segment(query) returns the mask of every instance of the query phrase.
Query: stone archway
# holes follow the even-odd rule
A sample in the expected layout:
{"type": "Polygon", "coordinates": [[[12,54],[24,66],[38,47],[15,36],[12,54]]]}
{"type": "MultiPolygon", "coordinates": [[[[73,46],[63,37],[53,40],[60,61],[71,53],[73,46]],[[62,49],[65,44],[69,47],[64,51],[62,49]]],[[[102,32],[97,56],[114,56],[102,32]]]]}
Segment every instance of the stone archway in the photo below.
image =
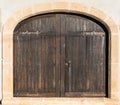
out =
{"type": "Polygon", "coordinates": [[[33,103],[36,104],[60,104],[66,104],[66,100],[68,105],[70,103],[73,105],[76,101],[78,105],[79,104],[81,103],[82,105],[87,104],[94,105],[97,103],[101,103],[101,105],[109,105],[113,104],[114,101],[116,105],[118,104],[118,80],[118,29],[116,25],[112,19],[104,13],[101,11],[93,7],[83,5],[83,4],[67,2],[53,2],[49,3],[46,3],[33,6],[19,11],[12,15],[7,21],[4,26],[3,33],[3,60],[4,58],[3,65],[3,101],[2,99],[3,105],[13,104],[11,105],[23,105],[27,104],[32,105],[33,103]],[[109,99],[105,98],[98,98],[92,99],[94,98],[85,99],[87,98],[79,99],[81,98],[74,99],[76,98],[70,99],[72,98],[63,99],[65,98],[60,99],[52,98],[33,98],[35,99],[29,98],[14,98],[13,95],[13,34],[15,26],[21,21],[31,16],[33,16],[39,14],[47,13],[51,13],[52,12],[67,12],[79,14],[83,14],[91,17],[98,20],[106,26],[109,32],[109,34],[111,38],[111,53],[110,57],[111,57],[110,63],[111,67],[111,73],[109,74],[111,78],[108,79],[112,79],[111,80],[109,84],[110,88],[109,95],[110,96],[109,99]]]}

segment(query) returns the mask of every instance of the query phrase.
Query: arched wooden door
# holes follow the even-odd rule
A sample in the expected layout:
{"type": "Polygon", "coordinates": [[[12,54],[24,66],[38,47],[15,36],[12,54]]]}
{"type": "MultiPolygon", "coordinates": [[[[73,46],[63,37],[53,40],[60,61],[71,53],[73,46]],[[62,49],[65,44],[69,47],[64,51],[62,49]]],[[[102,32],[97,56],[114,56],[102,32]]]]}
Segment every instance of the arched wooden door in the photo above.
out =
{"type": "Polygon", "coordinates": [[[18,24],[14,31],[14,57],[13,61],[14,65],[14,96],[33,96],[31,97],[38,96],[48,97],[47,96],[53,97],[57,96],[82,97],[86,96],[87,97],[91,97],[95,96],[100,97],[107,97],[107,87],[108,83],[107,76],[107,61],[108,59],[106,55],[108,54],[107,49],[107,33],[105,28],[102,24],[95,20],[85,16],[65,13],[50,13],[52,14],[47,14],[31,17],[23,21],[18,24]]]}

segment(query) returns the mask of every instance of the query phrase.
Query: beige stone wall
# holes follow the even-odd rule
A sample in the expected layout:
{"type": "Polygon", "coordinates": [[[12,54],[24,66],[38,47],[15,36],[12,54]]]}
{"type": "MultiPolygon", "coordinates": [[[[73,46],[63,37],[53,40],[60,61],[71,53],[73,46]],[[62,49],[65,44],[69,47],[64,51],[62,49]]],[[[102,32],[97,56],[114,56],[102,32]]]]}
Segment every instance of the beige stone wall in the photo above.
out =
{"type": "Polygon", "coordinates": [[[117,26],[111,18],[103,12],[93,7],[84,5],[83,4],[67,2],[52,2],[48,3],[40,4],[18,11],[11,16],[4,25],[3,34],[3,59],[4,57],[3,66],[3,101],[2,99],[3,105],[48,105],[62,105],[60,104],[67,105],[120,105],[120,101],[118,87],[118,71],[119,73],[118,64],[119,64],[118,59],[118,35],[119,35],[117,26]],[[109,98],[27,98],[29,97],[23,98],[17,98],[13,97],[13,32],[16,25],[22,20],[26,18],[34,15],[39,14],[50,12],[57,12],[55,11],[60,12],[58,11],[63,12],[70,12],[79,14],[80,13],[90,16],[98,20],[104,24],[108,29],[109,31],[109,35],[111,39],[111,74],[110,72],[111,78],[111,82],[109,85],[110,88],[111,86],[111,90],[109,92],[110,95],[109,98]]]}
{"type": "Polygon", "coordinates": [[[2,21],[4,24],[6,20],[15,12],[24,8],[34,5],[42,3],[51,2],[58,2],[62,1],[71,2],[75,2],[88,5],[91,6],[93,6],[103,11],[107,14],[114,19],[114,20],[119,26],[120,22],[120,15],[119,11],[120,13],[120,8],[119,3],[120,5],[120,0],[98,0],[100,1],[92,0],[29,0],[29,2],[26,0],[27,1],[23,0],[0,0],[0,7],[2,10],[2,21]]]}
{"type": "MultiPolygon", "coordinates": [[[[0,87],[2,87],[2,75],[1,77],[2,73],[2,56],[1,58],[2,54],[2,52],[1,54],[2,50],[0,50],[0,62],[1,60],[0,67],[0,87]]],[[[2,42],[2,27],[1,14],[1,7],[0,9],[0,42],[2,42]]],[[[2,88],[0,88],[0,100],[2,97],[2,88]]],[[[2,49],[2,44],[0,44],[0,49],[2,49]]]]}

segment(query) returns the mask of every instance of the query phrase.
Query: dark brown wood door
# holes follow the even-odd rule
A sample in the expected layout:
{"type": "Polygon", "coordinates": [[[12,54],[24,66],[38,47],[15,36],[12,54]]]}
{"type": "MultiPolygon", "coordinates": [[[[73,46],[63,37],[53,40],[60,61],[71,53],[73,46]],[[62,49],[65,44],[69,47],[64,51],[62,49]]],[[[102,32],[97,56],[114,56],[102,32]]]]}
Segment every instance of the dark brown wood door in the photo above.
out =
{"type": "Polygon", "coordinates": [[[60,92],[59,93],[60,81],[60,25],[56,26],[60,23],[59,15],[54,14],[50,14],[48,15],[36,16],[28,19],[22,22],[16,27],[14,35],[14,96],[59,96],[60,92]]]}
{"type": "Polygon", "coordinates": [[[104,29],[100,23],[98,23],[94,20],[84,16],[80,15],[69,14],[61,13],[55,14],[48,14],[35,16],[25,20],[18,24],[14,31],[14,89],[14,96],[46,96],[44,97],[51,96],[67,96],[71,97],[76,96],[80,97],[87,96],[93,97],[94,96],[103,97],[107,96],[107,75],[106,64],[107,66],[106,59],[106,33],[104,29]]]}
{"type": "Polygon", "coordinates": [[[106,96],[106,86],[107,86],[105,78],[106,78],[106,67],[105,69],[106,61],[105,55],[106,51],[105,47],[106,45],[106,41],[105,40],[106,38],[104,30],[99,25],[92,21],[88,19],[82,17],[71,15],[64,15],[62,20],[64,19],[64,21],[66,24],[64,28],[66,32],[65,33],[65,58],[66,64],[65,77],[64,81],[65,79],[65,96],[82,96],[80,97],[89,96],[106,96]]]}

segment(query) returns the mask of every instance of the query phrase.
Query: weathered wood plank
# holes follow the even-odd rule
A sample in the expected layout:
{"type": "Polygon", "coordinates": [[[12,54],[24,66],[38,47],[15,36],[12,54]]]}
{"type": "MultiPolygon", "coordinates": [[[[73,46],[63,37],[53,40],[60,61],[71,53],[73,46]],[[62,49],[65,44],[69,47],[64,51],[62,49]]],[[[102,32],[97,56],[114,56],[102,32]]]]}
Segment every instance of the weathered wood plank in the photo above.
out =
{"type": "Polygon", "coordinates": [[[14,73],[13,71],[14,79],[14,85],[13,83],[14,91],[14,96],[43,96],[80,96],[78,97],[86,96],[90,97],[99,96],[107,96],[108,80],[108,59],[107,54],[109,49],[107,47],[107,38],[105,29],[103,25],[95,20],[90,18],[86,16],[72,14],[64,13],[50,13],[52,14],[47,14],[34,16],[23,21],[18,24],[14,31],[13,44],[13,53],[14,73]]]}

